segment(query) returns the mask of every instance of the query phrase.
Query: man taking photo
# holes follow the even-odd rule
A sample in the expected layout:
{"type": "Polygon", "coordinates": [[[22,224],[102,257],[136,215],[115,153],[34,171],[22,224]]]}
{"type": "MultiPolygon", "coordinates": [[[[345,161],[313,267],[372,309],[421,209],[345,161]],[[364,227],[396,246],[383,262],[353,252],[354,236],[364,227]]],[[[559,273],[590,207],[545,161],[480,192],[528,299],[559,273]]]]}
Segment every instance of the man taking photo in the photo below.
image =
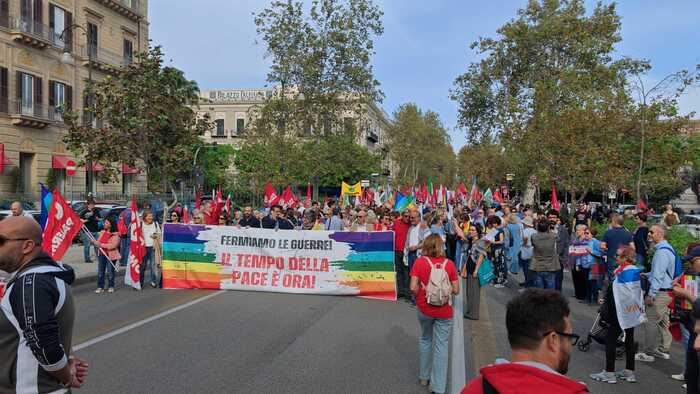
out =
{"type": "Polygon", "coordinates": [[[76,277],[70,267],[57,263],[41,249],[42,233],[37,221],[24,217],[11,217],[0,222],[0,269],[13,274],[6,286],[6,292],[1,302],[2,308],[0,315],[0,392],[35,393],[66,392],[72,388],[82,387],[87,375],[88,364],[70,354],[75,314],[75,306],[70,286],[76,277]]]}

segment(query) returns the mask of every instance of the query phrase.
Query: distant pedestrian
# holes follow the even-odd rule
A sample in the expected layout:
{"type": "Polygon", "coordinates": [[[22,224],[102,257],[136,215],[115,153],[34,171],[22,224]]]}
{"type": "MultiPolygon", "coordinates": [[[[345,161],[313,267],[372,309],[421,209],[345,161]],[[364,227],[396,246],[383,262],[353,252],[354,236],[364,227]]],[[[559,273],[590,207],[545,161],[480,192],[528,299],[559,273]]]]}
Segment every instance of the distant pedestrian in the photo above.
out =
{"type": "Polygon", "coordinates": [[[668,229],[680,223],[679,217],[677,213],[673,211],[673,207],[671,204],[667,204],[665,210],[662,215],[662,222],[666,227],[668,229]]]}
{"type": "Polygon", "coordinates": [[[13,201],[11,205],[11,210],[12,216],[23,216],[31,218],[33,218],[33,216],[29,213],[25,211],[24,210],[21,202],[19,201],[13,201]]]}
{"type": "Polygon", "coordinates": [[[532,238],[537,232],[534,227],[534,224],[532,216],[526,216],[522,219],[523,229],[523,245],[520,250],[519,259],[520,265],[524,275],[524,281],[520,286],[527,288],[532,287],[533,282],[532,275],[530,271],[530,267],[533,254],[532,238]]]}
{"type": "Polygon", "coordinates": [[[93,263],[90,254],[90,249],[94,247],[95,255],[98,256],[97,248],[91,245],[91,237],[84,232],[86,230],[92,234],[92,238],[96,238],[98,236],[99,226],[99,209],[97,209],[93,200],[88,200],[86,210],[80,214],[80,218],[85,228],[82,233],[82,238],[84,257],[84,263],[93,263]]]}
{"type": "Polygon", "coordinates": [[[552,225],[548,220],[544,219],[539,221],[537,225],[537,233],[532,236],[533,254],[529,269],[531,273],[533,283],[533,287],[544,289],[556,289],[556,274],[562,268],[558,257],[557,248],[557,238],[556,234],[550,231],[552,225]]]}
{"type": "Polygon", "coordinates": [[[613,214],[611,222],[612,227],[605,232],[602,239],[601,248],[606,251],[606,268],[609,281],[613,280],[613,272],[615,268],[615,264],[616,254],[619,247],[625,245],[629,245],[634,246],[634,242],[632,234],[624,227],[624,216],[617,214],[613,214]]]}
{"type": "Polygon", "coordinates": [[[146,249],[146,253],[140,265],[140,277],[141,287],[143,290],[145,279],[145,274],[147,269],[150,269],[150,283],[153,288],[157,288],[157,276],[154,251],[154,242],[158,237],[158,235],[161,231],[160,225],[154,221],[154,217],[152,212],[147,210],[143,212],[142,219],[142,228],[146,249]]]}
{"type": "Polygon", "coordinates": [[[432,234],[423,241],[422,255],[414,264],[410,274],[411,278],[410,288],[416,300],[418,318],[421,328],[421,335],[419,339],[420,363],[419,381],[421,385],[426,386],[430,385],[433,392],[438,393],[444,393],[446,389],[449,336],[452,324],[453,310],[450,302],[438,306],[429,304],[426,295],[426,288],[431,280],[433,270],[444,270],[450,282],[452,294],[459,294],[459,284],[457,272],[454,263],[445,257],[444,243],[439,235],[432,234]]]}
{"type": "Polygon", "coordinates": [[[483,232],[482,227],[478,224],[470,227],[467,238],[463,241],[462,245],[464,245],[462,255],[465,262],[462,266],[461,272],[462,276],[465,280],[465,289],[463,311],[464,318],[475,320],[479,320],[480,298],[481,287],[478,272],[481,265],[487,258],[489,245],[486,240],[482,238],[483,232]]]}
{"type": "Polygon", "coordinates": [[[109,276],[107,293],[113,293],[115,289],[115,268],[121,258],[119,250],[120,242],[120,237],[113,223],[116,219],[110,217],[103,220],[103,229],[99,234],[97,239],[91,243],[99,248],[98,259],[98,265],[97,288],[94,293],[100,294],[104,291],[105,281],[105,272],[109,276]]]}
{"type": "Polygon", "coordinates": [[[408,233],[411,225],[409,210],[405,210],[400,217],[396,218],[393,223],[394,239],[394,268],[396,273],[397,289],[397,293],[398,297],[402,297],[409,301],[412,298],[409,290],[409,278],[408,263],[404,264],[405,256],[405,251],[404,251],[408,233]]]}
{"type": "Polygon", "coordinates": [[[647,218],[646,213],[639,213],[635,214],[635,222],[637,226],[633,234],[633,238],[636,254],[637,264],[641,267],[646,267],[647,258],[649,229],[647,226],[647,218]]]}

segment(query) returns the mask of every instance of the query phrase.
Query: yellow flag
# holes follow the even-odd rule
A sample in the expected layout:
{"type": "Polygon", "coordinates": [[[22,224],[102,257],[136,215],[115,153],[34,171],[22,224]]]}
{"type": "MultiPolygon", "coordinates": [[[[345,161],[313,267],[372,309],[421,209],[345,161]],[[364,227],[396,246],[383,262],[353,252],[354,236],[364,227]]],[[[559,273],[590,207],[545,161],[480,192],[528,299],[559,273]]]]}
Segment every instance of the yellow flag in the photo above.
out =
{"type": "Polygon", "coordinates": [[[357,182],[356,184],[352,185],[350,185],[344,182],[342,182],[341,191],[341,195],[344,196],[360,196],[361,194],[361,182],[357,182]]]}

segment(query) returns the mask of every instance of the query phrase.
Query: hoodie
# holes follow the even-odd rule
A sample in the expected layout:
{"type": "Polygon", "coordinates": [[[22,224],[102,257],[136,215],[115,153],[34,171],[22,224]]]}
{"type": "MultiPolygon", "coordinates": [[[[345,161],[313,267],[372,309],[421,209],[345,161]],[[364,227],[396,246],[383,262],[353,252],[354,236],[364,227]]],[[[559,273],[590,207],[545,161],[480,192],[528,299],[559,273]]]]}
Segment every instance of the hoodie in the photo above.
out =
{"type": "Polygon", "coordinates": [[[0,320],[0,392],[37,393],[64,392],[65,390],[49,372],[60,370],[66,366],[71,348],[75,309],[70,285],[75,281],[75,274],[71,267],[58,263],[45,253],[41,253],[12,276],[7,284],[6,292],[0,303],[1,307],[0,320]]]}
{"type": "Polygon", "coordinates": [[[547,367],[536,363],[512,363],[502,361],[496,364],[484,367],[480,371],[480,375],[466,385],[461,394],[487,394],[495,392],[501,394],[541,393],[554,394],[572,394],[588,392],[586,385],[575,381],[555,372],[547,367]],[[484,378],[495,391],[484,391],[484,378]]]}

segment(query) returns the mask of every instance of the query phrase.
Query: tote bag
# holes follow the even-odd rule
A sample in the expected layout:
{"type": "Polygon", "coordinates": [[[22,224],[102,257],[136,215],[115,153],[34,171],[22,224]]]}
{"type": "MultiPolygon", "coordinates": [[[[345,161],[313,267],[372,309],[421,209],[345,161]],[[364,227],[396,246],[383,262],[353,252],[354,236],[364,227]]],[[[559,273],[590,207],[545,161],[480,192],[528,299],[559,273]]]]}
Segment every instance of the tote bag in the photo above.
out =
{"type": "Polygon", "coordinates": [[[496,277],[493,271],[493,266],[490,260],[486,258],[484,258],[477,272],[478,279],[479,277],[480,286],[484,286],[496,278],[496,277]]]}

